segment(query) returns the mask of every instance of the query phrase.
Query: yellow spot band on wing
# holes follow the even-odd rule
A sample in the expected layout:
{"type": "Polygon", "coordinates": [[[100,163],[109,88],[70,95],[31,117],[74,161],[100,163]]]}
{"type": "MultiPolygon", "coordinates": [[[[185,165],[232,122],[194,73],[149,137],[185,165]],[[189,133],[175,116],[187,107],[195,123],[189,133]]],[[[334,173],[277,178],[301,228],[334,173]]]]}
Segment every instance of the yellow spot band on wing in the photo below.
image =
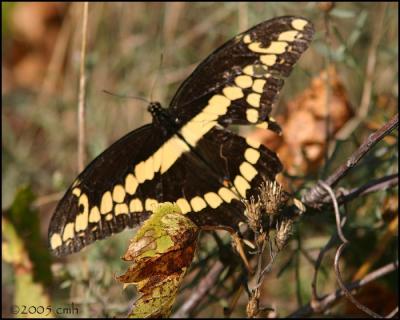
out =
{"type": "Polygon", "coordinates": [[[256,79],[254,82],[253,86],[252,87],[253,91],[257,92],[258,93],[262,93],[266,82],[266,80],[262,79],[256,79]]]}
{"type": "Polygon", "coordinates": [[[247,75],[240,75],[235,78],[235,80],[234,80],[237,85],[242,88],[246,88],[251,87],[253,82],[251,77],[247,75]]]}
{"type": "Polygon", "coordinates": [[[264,64],[268,66],[272,66],[276,63],[277,57],[277,56],[273,54],[268,54],[270,55],[263,55],[260,57],[260,61],[264,64]]]}
{"type": "Polygon", "coordinates": [[[122,203],[124,201],[125,195],[126,194],[125,191],[124,187],[121,185],[115,185],[113,191],[113,196],[112,196],[114,201],[118,203],[122,203]]]}
{"type": "Polygon", "coordinates": [[[89,218],[89,222],[92,223],[98,223],[96,222],[100,221],[100,212],[97,206],[95,206],[91,208],[89,218]]]}
{"type": "Polygon", "coordinates": [[[216,193],[212,192],[209,192],[204,195],[204,198],[210,207],[214,209],[220,206],[223,201],[216,193]]]}
{"type": "Polygon", "coordinates": [[[135,193],[138,186],[138,182],[135,176],[131,173],[127,175],[125,179],[125,190],[128,194],[132,195],[135,193]]]}
{"type": "Polygon", "coordinates": [[[234,184],[235,186],[242,198],[246,198],[246,191],[251,188],[250,187],[249,183],[241,176],[239,174],[234,180],[234,184]]]}
{"type": "Polygon", "coordinates": [[[278,38],[278,41],[286,41],[290,42],[294,41],[299,33],[298,31],[292,30],[291,31],[287,31],[280,34],[278,38]]]}
{"type": "Polygon", "coordinates": [[[100,206],[100,210],[101,214],[105,214],[111,211],[112,211],[113,205],[112,196],[110,191],[108,191],[103,194],[100,206]]]}
{"type": "Polygon", "coordinates": [[[244,96],[243,91],[241,88],[234,86],[230,86],[232,87],[227,87],[223,89],[223,94],[229,99],[233,101],[241,98],[244,96]]]}
{"type": "Polygon", "coordinates": [[[309,23],[306,20],[302,19],[296,19],[292,21],[292,24],[291,22],[293,28],[297,30],[302,31],[304,30],[304,27],[309,23]]]}
{"type": "Polygon", "coordinates": [[[247,181],[251,182],[253,179],[257,174],[257,170],[249,163],[245,161],[240,165],[239,170],[241,174],[247,181]]]}
{"type": "Polygon", "coordinates": [[[246,34],[243,38],[243,42],[247,44],[251,42],[252,41],[250,35],[246,34]]]}
{"type": "Polygon", "coordinates": [[[158,204],[158,201],[154,199],[150,198],[148,198],[147,200],[146,198],[145,205],[145,209],[148,211],[154,211],[156,208],[158,204]]]}
{"type": "Polygon", "coordinates": [[[245,152],[245,159],[250,163],[255,164],[258,160],[260,156],[260,152],[259,151],[252,148],[247,148],[245,152]]]}
{"type": "Polygon", "coordinates": [[[205,201],[201,197],[197,196],[193,198],[192,198],[190,202],[191,206],[195,212],[201,211],[203,209],[207,207],[207,205],[205,201]]]}
{"type": "Polygon", "coordinates": [[[257,53],[274,54],[280,54],[285,52],[286,48],[288,45],[288,43],[283,41],[272,41],[268,47],[266,48],[261,47],[261,43],[259,42],[254,42],[250,44],[248,46],[250,50],[257,53]]]}
{"type": "Polygon", "coordinates": [[[50,243],[51,247],[53,250],[61,246],[62,244],[62,242],[60,234],[56,233],[57,234],[53,234],[50,239],[50,243]]]}
{"type": "Polygon", "coordinates": [[[257,108],[261,106],[260,105],[261,95],[257,93],[250,93],[247,97],[246,101],[252,106],[257,108]]]}
{"type": "Polygon", "coordinates": [[[189,203],[186,199],[182,198],[181,198],[177,200],[176,203],[180,208],[182,212],[182,214],[185,214],[192,211],[192,209],[189,203]]]}
{"type": "Polygon", "coordinates": [[[121,214],[128,214],[129,212],[129,210],[127,204],[123,203],[119,204],[118,203],[115,207],[115,215],[117,216],[121,214]]]}
{"type": "Polygon", "coordinates": [[[259,148],[261,144],[257,141],[249,137],[246,138],[246,143],[250,146],[256,149],[258,149],[259,148]]]}
{"type": "Polygon", "coordinates": [[[218,190],[218,194],[226,203],[230,203],[232,200],[233,199],[238,199],[238,197],[229,189],[225,187],[223,187],[218,190]]]}
{"type": "Polygon", "coordinates": [[[81,189],[79,188],[75,188],[72,190],[72,194],[73,194],[78,197],[81,195],[81,189]]]}
{"type": "Polygon", "coordinates": [[[132,212],[143,212],[143,206],[141,200],[137,198],[130,200],[129,209],[129,211],[132,212]]]}
{"type": "Polygon", "coordinates": [[[246,114],[247,120],[251,123],[256,123],[258,121],[259,115],[258,111],[254,109],[250,109],[250,108],[246,110],[246,114]]]}
{"type": "Polygon", "coordinates": [[[68,240],[68,239],[72,239],[74,236],[74,223],[69,223],[65,226],[63,234],[63,240],[64,242],[68,240]]]}

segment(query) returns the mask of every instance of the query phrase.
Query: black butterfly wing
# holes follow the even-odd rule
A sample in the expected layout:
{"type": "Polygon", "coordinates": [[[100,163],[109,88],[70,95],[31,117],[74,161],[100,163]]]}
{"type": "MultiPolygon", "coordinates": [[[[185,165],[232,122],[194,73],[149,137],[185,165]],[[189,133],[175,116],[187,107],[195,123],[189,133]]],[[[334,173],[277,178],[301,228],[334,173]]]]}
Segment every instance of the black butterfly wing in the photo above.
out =
{"type": "Polygon", "coordinates": [[[164,137],[159,129],[152,125],[146,125],[128,134],[113,144],[89,164],[85,170],[81,173],[60,201],[51,220],[49,228],[49,242],[51,250],[57,255],[63,255],[78,251],[95,240],[104,238],[114,233],[120,232],[127,226],[132,227],[137,225],[148,217],[151,210],[151,204],[145,199],[156,199],[156,190],[139,183],[135,170],[137,164],[151,156],[164,142],[164,137]]]}
{"type": "Polygon", "coordinates": [[[209,206],[197,214],[194,211],[189,214],[193,221],[202,226],[209,227],[217,227],[230,228],[237,231],[240,222],[247,221],[244,215],[244,206],[241,199],[250,199],[251,195],[257,199],[259,192],[259,187],[264,180],[274,181],[276,176],[282,169],[282,165],[275,153],[256,142],[237,135],[225,129],[214,128],[201,139],[196,149],[214,172],[219,172],[220,179],[223,178],[223,187],[218,190],[218,194],[223,200],[221,207],[216,210],[211,206],[209,206]],[[229,189],[235,196],[231,202],[227,202],[230,198],[229,189]]]}
{"type": "Polygon", "coordinates": [[[275,176],[281,169],[281,164],[275,154],[264,147],[236,135],[227,130],[214,128],[203,137],[195,148],[190,148],[182,139],[174,135],[165,140],[156,126],[147,125],[129,134],[115,143],[93,161],[78,177],[60,201],[50,223],[49,236],[51,250],[57,255],[63,255],[78,251],[90,243],[121,231],[126,227],[132,227],[139,224],[146,219],[158,203],[167,201],[176,202],[200,227],[221,227],[229,229],[236,229],[239,222],[244,220],[242,199],[257,194],[259,185],[263,179],[273,180],[275,176]]]}
{"type": "Polygon", "coordinates": [[[215,226],[236,229],[239,222],[244,220],[242,199],[258,193],[258,187],[263,179],[273,180],[281,165],[275,154],[264,147],[249,141],[225,130],[217,129],[218,125],[258,123],[264,121],[270,122],[268,116],[273,102],[282,84],[281,76],[286,76],[299,56],[307,47],[313,32],[311,24],[302,18],[284,17],[264,22],[231,40],[207,58],[181,87],[172,102],[168,112],[174,123],[158,121],[130,133],[115,143],[93,161],[78,177],[59,203],[50,223],[49,240],[51,249],[57,256],[77,251],[92,242],[123,230],[127,226],[134,226],[145,220],[159,202],[173,201],[201,227],[215,226]],[[250,110],[257,110],[257,121],[252,114],[250,110]]]}
{"type": "MultiPolygon", "coordinates": [[[[275,101],[283,84],[282,78],[289,75],[293,66],[300,56],[307,48],[314,32],[312,24],[304,18],[287,16],[273,19],[263,22],[233,38],[216,50],[198,66],[188,79],[181,85],[170,105],[171,112],[183,123],[192,120],[194,116],[202,114],[202,119],[216,120],[220,124],[224,126],[231,124],[268,124],[271,107],[275,101]]],[[[270,129],[278,129],[277,125],[270,129]]]]}
{"type": "Polygon", "coordinates": [[[164,188],[164,201],[176,202],[184,214],[188,214],[191,219],[202,228],[223,228],[236,231],[239,223],[245,221],[243,204],[240,200],[258,195],[258,188],[263,180],[274,180],[276,174],[282,170],[282,166],[275,153],[258,143],[239,136],[225,129],[214,128],[203,136],[194,148],[189,152],[184,153],[166,173],[162,175],[162,184],[164,188]]]}

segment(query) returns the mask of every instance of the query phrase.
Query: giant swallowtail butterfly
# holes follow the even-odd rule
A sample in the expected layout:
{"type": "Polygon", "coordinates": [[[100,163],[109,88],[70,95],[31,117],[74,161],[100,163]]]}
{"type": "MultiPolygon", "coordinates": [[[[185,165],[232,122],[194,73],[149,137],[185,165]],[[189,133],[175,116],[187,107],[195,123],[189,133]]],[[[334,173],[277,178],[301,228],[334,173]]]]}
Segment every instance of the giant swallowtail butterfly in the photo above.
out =
{"type": "Polygon", "coordinates": [[[258,187],[264,179],[273,180],[282,167],[275,153],[260,144],[235,134],[226,128],[230,125],[257,125],[279,132],[279,126],[269,117],[271,109],[283,84],[282,78],[289,75],[295,62],[307,48],[314,32],[312,24],[304,18],[285,16],[263,22],[233,38],[216,50],[196,68],[180,87],[168,108],[162,108],[158,102],[150,103],[148,109],[153,118],[152,123],[131,132],[113,144],[89,164],[70,187],[59,203],[51,220],[49,230],[49,241],[52,252],[59,256],[78,251],[94,241],[137,225],[147,218],[158,203],[167,201],[174,202],[198,225],[203,228],[214,227],[236,230],[239,223],[245,219],[242,199],[258,193],[258,187]]]}

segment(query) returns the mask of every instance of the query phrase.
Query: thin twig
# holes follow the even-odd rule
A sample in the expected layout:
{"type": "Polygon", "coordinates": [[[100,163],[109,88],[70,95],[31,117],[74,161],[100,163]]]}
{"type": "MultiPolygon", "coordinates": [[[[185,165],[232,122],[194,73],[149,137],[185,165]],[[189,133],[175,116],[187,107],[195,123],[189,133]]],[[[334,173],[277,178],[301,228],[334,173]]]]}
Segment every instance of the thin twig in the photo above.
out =
{"type": "Polygon", "coordinates": [[[368,114],[372,93],[373,82],[375,74],[377,51],[381,37],[384,33],[383,28],[385,25],[385,12],[387,7],[387,3],[383,3],[379,4],[380,8],[374,28],[373,37],[368,52],[364,81],[363,89],[360,103],[358,109],[357,107],[358,112],[356,116],[351,120],[337,133],[336,137],[341,140],[347,139],[350,135],[358,126],[362,122],[368,114]]]}
{"type": "Polygon", "coordinates": [[[217,260],[213,266],[206,276],[202,278],[197,287],[192,290],[192,294],[180,308],[174,313],[173,318],[182,318],[187,317],[194,308],[197,307],[200,302],[204,297],[211,289],[215,285],[216,281],[223,270],[224,266],[221,261],[217,260]]]}
{"type": "MultiPolygon", "coordinates": [[[[313,279],[311,284],[312,292],[312,296],[311,303],[316,306],[319,304],[320,297],[319,296],[317,290],[317,280],[318,272],[324,256],[327,251],[331,249],[338,239],[338,235],[336,232],[329,240],[326,244],[320,251],[314,266],[314,272],[313,279]]],[[[347,218],[348,217],[343,217],[343,218],[341,222],[341,227],[343,227],[346,222],[347,218]]]]}
{"type": "Polygon", "coordinates": [[[248,28],[248,3],[246,2],[238,2],[238,24],[239,30],[247,30],[248,28]]]}
{"type": "Polygon", "coordinates": [[[335,257],[334,264],[337,282],[350,302],[351,302],[359,309],[369,315],[373,317],[380,318],[381,316],[377,314],[364,305],[359,302],[354,297],[347,289],[342,280],[339,265],[339,260],[342,252],[345,247],[349,242],[344,236],[342,231],[340,215],[338,203],[334,193],[331,187],[322,181],[319,181],[319,184],[327,191],[331,198],[336,218],[337,232],[342,243],[337,250],[335,257]]]}
{"type": "Polygon", "coordinates": [[[339,260],[342,252],[347,245],[348,243],[343,242],[339,247],[335,255],[334,264],[336,276],[337,281],[342,290],[344,294],[358,309],[375,318],[382,318],[381,316],[362,304],[356,299],[354,297],[346,287],[342,279],[339,266],[339,260]]]}
{"type": "Polygon", "coordinates": [[[387,3],[381,3],[380,6],[380,10],[379,10],[376,24],[374,28],[373,36],[371,45],[369,49],[365,76],[366,82],[365,80],[358,116],[360,119],[364,119],[368,114],[369,107],[371,99],[372,87],[374,76],[376,76],[375,68],[376,64],[377,51],[380,40],[383,33],[382,31],[385,24],[385,12],[387,7],[387,3]]]}
{"type": "Polygon", "coordinates": [[[78,116],[78,171],[80,172],[84,169],[84,165],[86,161],[85,147],[86,143],[85,138],[85,94],[86,92],[85,87],[86,83],[85,64],[86,53],[87,33],[88,7],[88,2],[83,2],[82,35],[81,47],[80,64],[80,72],[79,93],[78,116]]]}
{"type": "MultiPolygon", "coordinates": [[[[337,200],[340,206],[360,196],[363,196],[373,192],[381,191],[389,189],[398,186],[398,173],[396,173],[373,180],[359,187],[354,188],[349,190],[342,188],[337,193],[337,200]]],[[[331,203],[330,197],[326,197],[318,201],[321,204],[327,204],[331,203]]]]}
{"type": "Polygon", "coordinates": [[[385,318],[393,318],[398,312],[398,305],[393,311],[388,314],[385,318]]]}
{"type": "MultiPolygon", "coordinates": [[[[332,174],[324,181],[328,186],[333,187],[353,168],[357,165],[360,160],[370,151],[373,146],[398,127],[398,113],[394,117],[378,130],[368,136],[368,137],[354,153],[350,157],[347,161],[343,164],[332,174]]],[[[321,187],[318,183],[317,185],[310,189],[303,197],[303,202],[308,205],[312,207],[319,207],[321,200],[325,197],[326,193],[321,187]]]]}
{"type": "Polygon", "coordinates": [[[68,7],[63,20],[61,28],[58,33],[57,37],[46,72],[45,76],[43,80],[40,92],[39,100],[39,104],[44,104],[49,95],[54,93],[58,80],[60,76],[65,58],[67,54],[67,50],[68,44],[70,40],[73,28],[73,24],[71,22],[73,4],[68,7]]]}
{"type": "Polygon", "coordinates": [[[329,70],[331,62],[331,51],[332,45],[330,29],[330,18],[329,20],[330,15],[329,11],[324,11],[324,20],[325,34],[325,38],[327,49],[327,53],[325,57],[325,88],[326,92],[325,99],[325,111],[326,115],[325,120],[325,145],[326,147],[324,153],[324,166],[326,167],[328,160],[328,155],[331,135],[330,132],[331,116],[330,118],[331,112],[330,108],[331,92],[331,85],[330,74],[329,70]]]}
{"type": "Polygon", "coordinates": [[[277,257],[278,252],[274,251],[271,253],[271,257],[270,261],[266,267],[261,271],[260,278],[261,281],[260,282],[257,286],[258,287],[262,284],[262,280],[265,275],[265,274],[270,272],[275,261],[276,255],[277,257]]]}
{"type": "MultiPolygon", "coordinates": [[[[359,289],[363,287],[369,283],[378,279],[397,269],[398,269],[398,261],[388,264],[366,275],[363,279],[355,281],[347,285],[346,284],[346,288],[351,291],[359,289]]],[[[334,292],[326,295],[322,297],[319,301],[319,312],[323,312],[325,310],[329,308],[341,298],[344,294],[343,289],[338,289],[334,292]]],[[[287,317],[293,318],[302,317],[315,313],[317,310],[313,306],[311,302],[303,306],[293,313],[287,317]]]]}
{"type": "Polygon", "coordinates": [[[338,203],[335,195],[331,187],[324,182],[319,180],[319,184],[327,191],[331,198],[334,210],[336,222],[338,236],[343,243],[348,243],[348,241],[345,237],[342,230],[341,220],[340,215],[338,203]]]}
{"type": "Polygon", "coordinates": [[[350,201],[359,196],[367,194],[373,192],[385,190],[394,187],[398,185],[398,173],[394,173],[396,174],[389,175],[372,181],[360,187],[354,188],[340,196],[338,199],[339,204],[342,204],[346,202],[350,201]]]}
{"type": "Polygon", "coordinates": [[[199,23],[191,28],[180,36],[175,40],[174,46],[171,46],[171,49],[176,50],[183,47],[187,46],[194,40],[198,37],[208,32],[213,29],[218,22],[223,20],[229,16],[237,8],[233,5],[228,5],[221,8],[217,10],[212,14],[206,17],[199,23]]]}
{"type": "Polygon", "coordinates": [[[59,201],[62,196],[63,196],[64,192],[57,192],[55,193],[54,193],[46,195],[39,197],[33,202],[33,206],[37,208],[44,205],[54,202],[59,201]]]}

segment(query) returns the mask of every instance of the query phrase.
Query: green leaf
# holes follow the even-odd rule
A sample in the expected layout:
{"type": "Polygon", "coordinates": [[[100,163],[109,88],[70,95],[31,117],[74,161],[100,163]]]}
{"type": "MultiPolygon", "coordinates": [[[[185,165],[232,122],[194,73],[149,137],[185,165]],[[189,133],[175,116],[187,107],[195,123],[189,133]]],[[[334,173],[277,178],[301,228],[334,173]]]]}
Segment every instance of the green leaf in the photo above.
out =
{"type": "Polygon", "coordinates": [[[22,239],[25,248],[33,265],[33,269],[34,279],[44,283],[45,285],[50,284],[52,279],[51,276],[52,274],[50,269],[51,259],[46,243],[41,237],[40,232],[40,222],[37,210],[33,208],[32,204],[35,199],[35,196],[29,186],[20,188],[17,193],[9,210],[6,211],[6,214],[18,234],[22,239]]]}
{"type": "MultiPolygon", "coordinates": [[[[3,235],[2,250],[3,254],[2,257],[4,261],[13,265],[13,269],[15,273],[15,287],[13,304],[17,306],[41,306],[45,308],[50,305],[50,300],[48,296],[45,292],[42,283],[35,281],[33,274],[33,265],[29,258],[23,241],[12,224],[6,219],[6,218],[2,218],[2,229],[3,235]]],[[[34,312],[28,316],[41,318],[45,317],[54,318],[54,314],[45,312],[41,314],[34,312]]],[[[17,317],[22,316],[22,314],[18,314],[17,317]]]]}

